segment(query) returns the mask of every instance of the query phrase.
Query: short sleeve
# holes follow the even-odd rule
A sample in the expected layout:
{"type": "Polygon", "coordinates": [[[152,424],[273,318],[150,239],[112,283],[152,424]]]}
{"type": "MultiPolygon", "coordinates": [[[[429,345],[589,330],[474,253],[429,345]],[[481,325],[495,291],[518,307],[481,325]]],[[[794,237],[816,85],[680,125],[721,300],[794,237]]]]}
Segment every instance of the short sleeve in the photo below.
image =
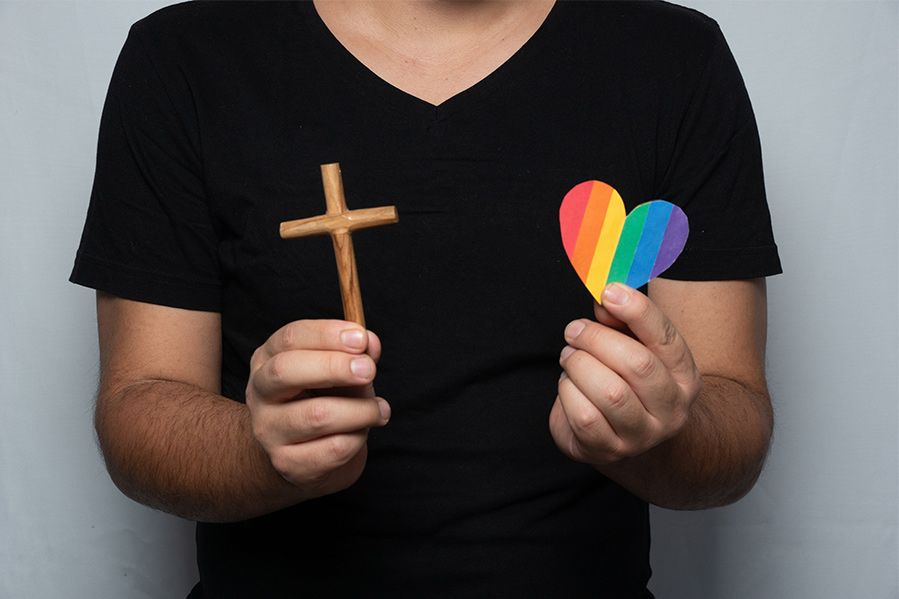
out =
{"type": "Polygon", "coordinates": [[[668,278],[688,280],[716,280],[754,278],[777,274],[782,271],[773,233],[765,190],[760,142],[755,118],[742,77],[720,29],[715,24],[713,39],[697,84],[691,89],[681,118],[677,119],[673,150],[657,197],[669,200],[683,208],[689,219],[690,234],[683,254],[664,275],[668,278]]]}
{"type": "Polygon", "coordinates": [[[220,310],[220,283],[217,241],[205,193],[197,123],[188,85],[178,68],[153,57],[134,26],[130,32],[114,69],[101,119],[95,174],[87,217],[70,281],[129,299],[189,309],[216,311],[220,310]]]}

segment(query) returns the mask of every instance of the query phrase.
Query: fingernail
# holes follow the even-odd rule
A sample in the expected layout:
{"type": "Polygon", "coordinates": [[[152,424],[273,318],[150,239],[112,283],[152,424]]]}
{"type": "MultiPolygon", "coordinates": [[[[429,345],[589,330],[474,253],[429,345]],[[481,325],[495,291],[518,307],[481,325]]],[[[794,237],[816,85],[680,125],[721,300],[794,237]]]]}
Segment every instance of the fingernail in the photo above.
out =
{"type": "Polygon", "coordinates": [[[341,342],[347,347],[357,349],[361,349],[365,347],[366,340],[366,336],[364,331],[357,329],[349,329],[341,332],[340,337],[341,342]]]}
{"type": "Polygon", "coordinates": [[[391,409],[389,404],[385,400],[378,398],[378,406],[381,418],[385,423],[390,420],[391,413],[391,409]]]}
{"type": "Polygon", "coordinates": [[[561,352],[560,357],[560,362],[562,362],[576,350],[570,346],[566,345],[561,352]]]}
{"type": "Polygon", "coordinates": [[[368,378],[371,374],[372,369],[370,359],[365,357],[360,357],[352,360],[350,364],[350,369],[354,375],[360,378],[368,378]]]}
{"type": "Polygon", "coordinates": [[[618,305],[625,305],[629,300],[630,294],[623,286],[616,284],[611,284],[606,286],[603,292],[603,302],[618,305]]]}
{"type": "Polygon", "coordinates": [[[577,320],[568,324],[565,330],[565,337],[569,339],[574,339],[582,332],[586,325],[583,321],[577,320]]]}

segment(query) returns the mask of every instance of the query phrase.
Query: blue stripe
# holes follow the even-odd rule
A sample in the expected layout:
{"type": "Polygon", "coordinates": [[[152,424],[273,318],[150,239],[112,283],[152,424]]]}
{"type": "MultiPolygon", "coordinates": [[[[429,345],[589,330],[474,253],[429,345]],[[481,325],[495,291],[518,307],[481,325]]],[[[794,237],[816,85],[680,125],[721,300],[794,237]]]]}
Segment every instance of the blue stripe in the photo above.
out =
{"type": "Polygon", "coordinates": [[[627,285],[636,288],[641,286],[648,282],[653,267],[664,236],[673,207],[671,203],[660,201],[654,201],[650,204],[643,230],[626,282],[627,285]]]}

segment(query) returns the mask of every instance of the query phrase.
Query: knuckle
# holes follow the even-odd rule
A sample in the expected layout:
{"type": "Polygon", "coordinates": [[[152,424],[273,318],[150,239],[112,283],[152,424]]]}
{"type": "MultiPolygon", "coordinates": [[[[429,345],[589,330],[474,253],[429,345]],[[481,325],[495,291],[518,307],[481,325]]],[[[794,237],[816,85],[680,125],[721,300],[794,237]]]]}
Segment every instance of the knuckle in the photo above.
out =
{"type": "Polygon", "coordinates": [[[634,456],[638,453],[633,443],[624,440],[620,438],[610,443],[607,451],[613,461],[620,461],[634,456]]]}
{"type": "Polygon", "coordinates": [[[250,369],[252,373],[260,366],[263,361],[262,351],[262,347],[258,347],[253,353],[250,360],[250,369]]]}
{"type": "Polygon", "coordinates": [[[605,387],[603,395],[606,402],[612,409],[621,409],[628,401],[630,393],[630,389],[624,384],[611,384],[605,387]]]}
{"type": "Polygon", "coordinates": [[[665,318],[662,324],[661,346],[671,346],[676,343],[679,337],[679,333],[673,323],[669,319],[665,318]]]}
{"type": "Polygon", "coordinates": [[[292,348],[296,338],[296,331],[295,329],[298,325],[298,323],[290,323],[281,328],[279,334],[280,338],[279,341],[282,348],[292,348]]]}
{"type": "Polygon", "coordinates": [[[332,418],[332,411],[327,402],[316,400],[308,400],[306,413],[305,424],[308,429],[312,432],[317,432],[325,428],[332,418]]]}
{"type": "Polygon", "coordinates": [[[658,367],[658,363],[655,357],[651,352],[645,351],[641,351],[631,358],[630,370],[639,378],[648,378],[655,374],[658,367]]]}
{"type": "Polygon", "coordinates": [[[348,462],[355,455],[359,448],[354,437],[347,435],[335,435],[330,438],[327,446],[328,458],[328,462],[338,465],[342,465],[348,462]]]}
{"type": "Polygon", "coordinates": [[[279,383],[283,382],[286,375],[286,367],[284,354],[277,354],[268,360],[267,367],[267,376],[270,381],[274,383],[279,383]]]}
{"type": "Polygon", "coordinates": [[[602,417],[598,410],[591,408],[587,408],[576,411],[572,416],[571,423],[574,429],[583,433],[588,433],[597,427],[602,417]]]}
{"type": "Polygon", "coordinates": [[[286,477],[290,475],[294,464],[288,452],[283,447],[269,452],[269,458],[273,468],[282,476],[286,477]]]}

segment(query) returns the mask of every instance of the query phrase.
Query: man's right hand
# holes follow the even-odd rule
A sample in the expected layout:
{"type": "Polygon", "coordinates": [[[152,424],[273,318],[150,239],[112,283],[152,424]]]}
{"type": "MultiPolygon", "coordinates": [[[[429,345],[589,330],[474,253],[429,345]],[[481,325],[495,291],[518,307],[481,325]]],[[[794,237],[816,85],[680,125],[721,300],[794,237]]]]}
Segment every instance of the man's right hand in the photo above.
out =
{"type": "Polygon", "coordinates": [[[275,470],[285,479],[302,490],[307,499],[337,492],[352,485],[361,475],[367,456],[367,433],[369,428],[384,426],[390,418],[390,405],[383,399],[375,396],[372,384],[381,350],[378,337],[354,323],[337,320],[302,320],[287,324],[272,335],[253,355],[250,363],[251,371],[246,392],[246,404],[250,411],[253,433],[268,455],[275,470]]]}

